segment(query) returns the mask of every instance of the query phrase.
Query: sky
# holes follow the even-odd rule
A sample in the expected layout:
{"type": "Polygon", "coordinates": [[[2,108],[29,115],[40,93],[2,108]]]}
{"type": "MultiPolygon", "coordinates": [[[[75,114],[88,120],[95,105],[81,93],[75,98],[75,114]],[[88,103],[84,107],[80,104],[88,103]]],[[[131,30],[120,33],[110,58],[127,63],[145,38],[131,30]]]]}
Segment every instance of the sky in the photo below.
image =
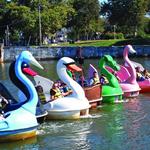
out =
{"type": "Polygon", "coordinates": [[[107,1],[108,0],[99,0],[100,3],[107,1]]]}

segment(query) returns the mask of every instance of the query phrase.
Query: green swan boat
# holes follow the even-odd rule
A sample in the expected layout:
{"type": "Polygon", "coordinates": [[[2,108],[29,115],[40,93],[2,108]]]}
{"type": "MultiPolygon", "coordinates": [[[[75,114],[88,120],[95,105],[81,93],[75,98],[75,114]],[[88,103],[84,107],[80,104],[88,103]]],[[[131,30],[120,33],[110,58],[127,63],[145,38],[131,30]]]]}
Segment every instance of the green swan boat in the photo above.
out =
{"type": "Polygon", "coordinates": [[[107,103],[115,103],[122,102],[122,95],[123,93],[121,88],[116,77],[105,68],[105,66],[108,66],[112,68],[117,71],[120,69],[119,65],[116,63],[110,55],[105,55],[100,59],[99,64],[100,73],[102,74],[108,79],[109,83],[105,85],[102,86],[102,95],[103,99],[102,102],[107,103]]]}

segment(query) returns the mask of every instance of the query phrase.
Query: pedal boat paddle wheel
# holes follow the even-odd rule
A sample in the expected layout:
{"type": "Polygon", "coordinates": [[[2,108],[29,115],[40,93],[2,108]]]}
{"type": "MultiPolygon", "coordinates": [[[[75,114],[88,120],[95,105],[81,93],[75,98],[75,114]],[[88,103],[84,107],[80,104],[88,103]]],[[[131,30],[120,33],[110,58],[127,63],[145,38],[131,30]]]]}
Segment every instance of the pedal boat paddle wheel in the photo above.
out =
{"type": "Polygon", "coordinates": [[[15,73],[18,78],[22,84],[22,87],[19,89],[22,90],[27,97],[27,99],[25,102],[21,102],[16,104],[11,104],[7,105],[6,111],[3,116],[0,120],[0,142],[6,142],[24,139],[36,136],[36,133],[38,125],[37,120],[35,115],[36,111],[36,107],[38,102],[38,96],[35,88],[32,82],[26,77],[22,71],[21,67],[23,62],[27,63],[28,64],[30,63],[42,69],[44,68],[35,60],[35,59],[29,51],[23,51],[17,58],[15,62],[15,73]],[[25,88],[26,90],[23,89],[25,88]]]}

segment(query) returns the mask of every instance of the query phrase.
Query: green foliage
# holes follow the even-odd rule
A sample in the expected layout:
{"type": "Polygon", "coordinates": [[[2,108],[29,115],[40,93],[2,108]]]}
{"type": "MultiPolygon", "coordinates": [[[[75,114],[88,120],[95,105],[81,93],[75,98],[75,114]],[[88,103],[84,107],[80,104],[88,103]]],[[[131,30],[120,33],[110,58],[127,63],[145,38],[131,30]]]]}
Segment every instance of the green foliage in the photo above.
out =
{"type": "Polygon", "coordinates": [[[124,37],[123,33],[113,33],[107,32],[109,33],[104,33],[106,34],[102,35],[102,39],[124,39],[124,37]]]}
{"type": "Polygon", "coordinates": [[[150,18],[145,18],[144,23],[144,31],[146,34],[150,34],[150,18]]]}
{"type": "Polygon", "coordinates": [[[42,1],[36,0],[18,1],[12,0],[12,1],[8,3],[4,0],[0,0],[0,7],[3,9],[0,9],[0,13],[2,14],[0,17],[0,32],[1,38],[5,39],[5,30],[8,25],[9,29],[12,39],[16,39],[15,37],[13,38],[15,32],[17,31],[23,33],[23,35],[27,42],[31,37],[31,43],[35,44],[38,40],[39,34],[39,10],[40,8],[41,22],[42,37],[53,34],[57,31],[63,27],[65,27],[68,21],[68,17],[69,15],[74,13],[74,11],[68,2],[68,1],[65,2],[64,0],[60,1],[54,1],[40,0],[42,1]]]}
{"type": "Polygon", "coordinates": [[[110,24],[113,25],[117,25],[118,28],[119,26],[120,31],[126,33],[130,34],[132,33],[134,35],[136,31],[137,30],[141,28],[142,25],[143,27],[143,21],[145,13],[146,13],[148,1],[142,0],[108,0],[108,2],[103,4],[102,11],[103,14],[107,14],[108,19],[110,24]]]}
{"type": "Polygon", "coordinates": [[[147,34],[150,34],[150,22],[149,18],[145,19],[144,14],[150,10],[150,0],[108,0],[101,6],[98,0],[35,0],[11,0],[9,3],[5,0],[0,0],[0,39],[6,39],[6,29],[9,33],[8,35],[12,43],[20,41],[20,35],[22,35],[21,39],[22,38],[26,44],[30,41],[30,44],[35,44],[39,43],[39,13],[41,16],[41,23],[42,39],[46,36],[55,36],[55,32],[65,27],[69,29],[68,37],[73,40],[77,40],[100,39],[102,32],[107,33],[104,38],[110,39],[114,39],[114,34],[106,32],[114,32],[113,26],[116,25],[115,32],[116,32],[115,37],[117,39],[123,39],[125,35],[125,37],[136,37],[140,38],[147,37],[147,34]],[[104,18],[100,18],[100,9],[103,14],[107,14],[104,18]],[[107,27],[105,26],[107,21],[107,27]]]}
{"type": "Polygon", "coordinates": [[[82,38],[83,39],[88,38],[89,35],[92,31],[92,33],[96,31],[96,29],[100,23],[99,16],[100,8],[99,1],[97,0],[74,0],[73,3],[73,7],[75,11],[75,14],[71,19],[68,24],[71,28],[72,26],[73,32],[75,37],[73,38],[78,39],[82,38]]]}
{"type": "Polygon", "coordinates": [[[148,39],[148,37],[146,38],[142,38],[130,39],[126,40],[128,39],[117,39],[113,40],[115,39],[105,40],[95,40],[89,41],[91,40],[85,41],[81,41],[73,43],[75,44],[64,43],[60,45],[63,46],[98,46],[96,47],[101,46],[101,47],[106,46],[122,46],[130,44],[133,45],[150,45],[150,35],[148,39]]]}

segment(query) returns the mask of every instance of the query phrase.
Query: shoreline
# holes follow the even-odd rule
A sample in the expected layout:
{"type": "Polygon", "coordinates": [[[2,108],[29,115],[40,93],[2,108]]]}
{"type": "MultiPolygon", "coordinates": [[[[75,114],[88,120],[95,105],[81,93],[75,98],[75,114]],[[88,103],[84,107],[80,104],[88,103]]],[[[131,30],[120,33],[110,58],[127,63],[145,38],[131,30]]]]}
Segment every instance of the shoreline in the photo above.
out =
{"type": "MultiPolygon", "coordinates": [[[[13,46],[7,47],[1,46],[0,55],[1,62],[9,62],[15,59],[15,57],[21,53],[22,51],[29,50],[37,60],[47,60],[58,59],[65,56],[68,57],[77,58],[78,54],[80,53],[80,56],[84,57],[85,59],[96,58],[100,58],[104,55],[110,55],[117,58],[118,57],[122,57],[123,53],[124,46],[107,46],[103,47],[87,46],[82,46],[80,52],[79,51],[78,52],[79,47],[64,47],[59,46],[53,47],[45,47],[47,46],[41,47],[37,46],[32,47],[22,46],[13,46]]],[[[137,54],[135,55],[130,56],[132,57],[146,57],[150,56],[150,45],[133,45],[133,48],[136,50],[137,54]]]]}

